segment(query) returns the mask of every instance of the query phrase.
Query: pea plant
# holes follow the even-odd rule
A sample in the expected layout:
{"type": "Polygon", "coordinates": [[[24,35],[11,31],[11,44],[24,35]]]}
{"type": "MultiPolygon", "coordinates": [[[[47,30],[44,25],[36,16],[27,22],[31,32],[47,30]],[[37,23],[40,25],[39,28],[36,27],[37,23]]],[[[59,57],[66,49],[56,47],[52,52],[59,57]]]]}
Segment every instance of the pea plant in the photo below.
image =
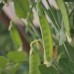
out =
{"type": "Polygon", "coordinates": [[[48,9],[43,2],[43,0],[2,0],[0,4],[0,10],[6,3],[8,6],[9,2],[13,1],[14,3],[14,8],[17,16],[19,20],[20,21],[22,22],[24,26],[22,28],[21,26],[21,30],[24,27],[23,34],[24,37],[28,43],[28,46],[31,48],[26,49],[28,48],[23,47],[23,41],[24,41],[24,45],[26,45],[26,42],[22,38],[22,32],[19,31],[20,24],[18,23],[16,24],[11,18],[10,24],[8,30],[10,34],[12,40],[15,46],[15,50],[9,50],[5,56],[0,56],[0,73],[3,74],[74,74],[74,0],[55,0],[56,4],[57,4],[58,8],[52,5],[51,4],[49,0],[45,0],[48,6],[48,9]],[[36,13],[38,18],[39,24],[38,28],[33,21],[34,19],[34,10],[36,13]],[[29,52],[26,52],[26,50],[29,50],[29,52]],[[27,23],[25,23],[25,21],[26,20],[27,23]],[[26,19],[24,20],[21,19],[26,19]]]}

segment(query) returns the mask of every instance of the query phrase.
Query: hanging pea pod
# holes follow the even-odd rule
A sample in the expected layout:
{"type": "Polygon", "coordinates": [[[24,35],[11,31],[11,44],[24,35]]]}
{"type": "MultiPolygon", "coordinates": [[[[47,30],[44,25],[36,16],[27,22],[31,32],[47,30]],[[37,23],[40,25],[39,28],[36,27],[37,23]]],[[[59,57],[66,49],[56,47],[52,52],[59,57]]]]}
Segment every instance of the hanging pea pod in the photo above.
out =
{"type": "Polygon", "coordinates": [[[19,33],[17,29],[11,20],[10,24],[9,29],[11,37],[16,47],[19,48],[22,44],[22,43],[19,33]]]}
{"type": "Polygon", "coordinates": [[[63,0],[56,0],[58,6],[61,12],[64,24],[65,29],[67,36],[70,36],[70,23],[68,13],[65,3],[65,1],[63,0]]]}
{"type": "Polygon", "coordinates": [[[37,10],[39,17],[40,25],[42,36],[43,45],[44,49],[44,61],[51,61],[53,57],[53,47],[52,38],[50,26],[46,18],[46,16],[43,9],[42,8],[41,3],[42,2],[38,1],[37,6],[37,10]]]}
{"type": "Polygon", "coordinates": [[[39,70],[38,69],[38,68],[40,64],[39,53],[33,51],[35,50],[31,49],[30,51],[29,62],[29,74],[40,74],[39,70]]]}
{"type": "Polygon", "coordinates": [[[40,63],[40,59],[39,52],[35,50],[37,50],[38,49],[33,47],[35,46],[32,44],[36,42],[34,42],[30,44],[31,48],[30,50],[29,61],[29,74],[40,74],[39,67],[40,63]]]}

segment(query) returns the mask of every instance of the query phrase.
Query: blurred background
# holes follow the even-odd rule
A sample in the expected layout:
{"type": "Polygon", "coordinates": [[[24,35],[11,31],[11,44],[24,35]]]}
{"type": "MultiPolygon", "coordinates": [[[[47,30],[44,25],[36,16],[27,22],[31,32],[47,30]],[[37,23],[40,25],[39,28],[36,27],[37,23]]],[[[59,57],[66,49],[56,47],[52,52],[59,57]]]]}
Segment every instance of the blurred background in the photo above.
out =
{"type": "MultiPolygon", "coordinates": [[[[15,23],[19,21],[17,16],[16,15],[14,8],[14,3],[15,2],[11,1],[10,0],[9,5],[6,5],[6,4],[2,7],[2,11],[0,13],[0,51],[1,55],[4,55],[7,51],[11,50],[15,50],[15,46],[11,39],[8,29],[10,22],[10,20],[13,20],[15,23]],[[5,52],[4,53],[4,51],[5,51],[5,52]]],[[[34,18],[33,22],[36,27],[39,27],[39,23],[38,20],[39,22],[37,14],[35,10],[33,10],[34,14],[34,18]]],[[[56,6],[55,0],[50,0],[48,1],[52,4],[51,5],[58,9],[57,4],[56,6]]],[[[48,9],[48,6],[45,0],[43,0],[43,2],[47,9],[48,9]]],[[[27,23],[25,19],[24,18],[25,23],[27,23]]],[[[21,23],[20,25],[22,25],[21,23]]]]}

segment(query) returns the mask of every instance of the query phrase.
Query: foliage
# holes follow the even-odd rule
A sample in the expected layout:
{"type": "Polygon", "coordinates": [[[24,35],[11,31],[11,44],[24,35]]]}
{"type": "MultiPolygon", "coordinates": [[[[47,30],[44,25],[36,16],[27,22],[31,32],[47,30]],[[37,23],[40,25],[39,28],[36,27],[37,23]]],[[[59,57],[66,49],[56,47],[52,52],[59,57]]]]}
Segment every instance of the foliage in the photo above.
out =
{"type": "MultiPolygon", "coordinates": [[[[49,7],[48,9],[47,9],[42,1],[43,0],[36,0],[38,1],[32,0],[13,0],[15,8],[16,14],[21,21],[21,17],[22,18],[27,20],[27,24],[25,26],[25,32],[27,33],[24,33],[26,37],[27,41],[29,41],[30,45],[30,51],[28,55],[24,50],[23,52],[23,50],[21,38],[19,33],[16,27],[16,23],[15,25],[13,21],[12,23],[12,19],[9,28],[9,32],[13,41],[14,45],[12,47],[15,45],[15,49],[17,49],[12,51],[11,50],[7,52],[5,56],[0,56],[0,73],[2,74],[74,74],[74,44],[74,24],[74,0],[55,0],[58,6],[58,9],[57,9],[51,5],[49,1],[47,0],[46,1],[49,7]],[[34,19],[33,8],[37,13],[40,24],[39,28],[40,32],[34,25],[35,25],[33,22],[34,19]],[[26,62],[28,62],[27,68],[23,65],[26,64],[27,64],[26,62]],[[21,49],[20,51],[18,50],[21,49]],[[21,72],[22,69],[22,73],[21,72]]],[[[5,1],[7,4],[7,0],[5,1]]],[[[2,31],[1,33],[3,34],[2,31]]],[[[0,5],[1,5],[2,3],[0,5]]]]}

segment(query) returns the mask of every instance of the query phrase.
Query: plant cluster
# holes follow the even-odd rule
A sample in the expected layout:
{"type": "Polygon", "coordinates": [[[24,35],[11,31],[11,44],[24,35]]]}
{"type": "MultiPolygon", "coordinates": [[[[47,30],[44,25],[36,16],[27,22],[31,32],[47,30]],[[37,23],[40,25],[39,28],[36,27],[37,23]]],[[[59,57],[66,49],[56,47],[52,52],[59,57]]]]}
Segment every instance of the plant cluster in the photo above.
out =
{"type": "MultiPolygon", "coordinates": [[[[22,40],[21,35],[17,27],[17,26],[21,26],[17,23],[17,24],[12,20],[11,19],[9,27],[8,29],[12,40],[16,48],[12,51],[7,51],[9,52],[5,55],[7,56],[0,56],[0,73],[3,74],[74,74],[74,32],[74,0],[55,0],[55,1],[57,4],[58,8],[55,7],[50,4],[49,0],[45,0],[48,6],[48,8],[46,8],[45,3],[44,5],[43,0],[10,0],[14,2],[14,6],[15,8],[16,14],[18,17],[18,18],[23,24],[25,28],[23,31],[24,32],[24,36],[27,41],[28,42],[30,47],[30,51],[29,52],[28,54],[25,50],[24,52],[23,49],[28,50],[28,49],[22,47],[23,43],[22,40]],[[37,14],[39,22],[39,26],[37,28],[33,22],[34,18],[33,10],[35,10],[37,14]],[[21,20],[24,19],[28,22],[27,23],[23,23],[26,22],[21,20]]],[[[0,3],[0,7],[1,7],[5,4],[7,4],[8,5],[10,1],[8,0],[4,0],[0,3]]],[[[26,45],[26,43],[24,40],[24,45],[26,45]]],[[[21,29],[23,29],[22,26],[21,29]]]]}

